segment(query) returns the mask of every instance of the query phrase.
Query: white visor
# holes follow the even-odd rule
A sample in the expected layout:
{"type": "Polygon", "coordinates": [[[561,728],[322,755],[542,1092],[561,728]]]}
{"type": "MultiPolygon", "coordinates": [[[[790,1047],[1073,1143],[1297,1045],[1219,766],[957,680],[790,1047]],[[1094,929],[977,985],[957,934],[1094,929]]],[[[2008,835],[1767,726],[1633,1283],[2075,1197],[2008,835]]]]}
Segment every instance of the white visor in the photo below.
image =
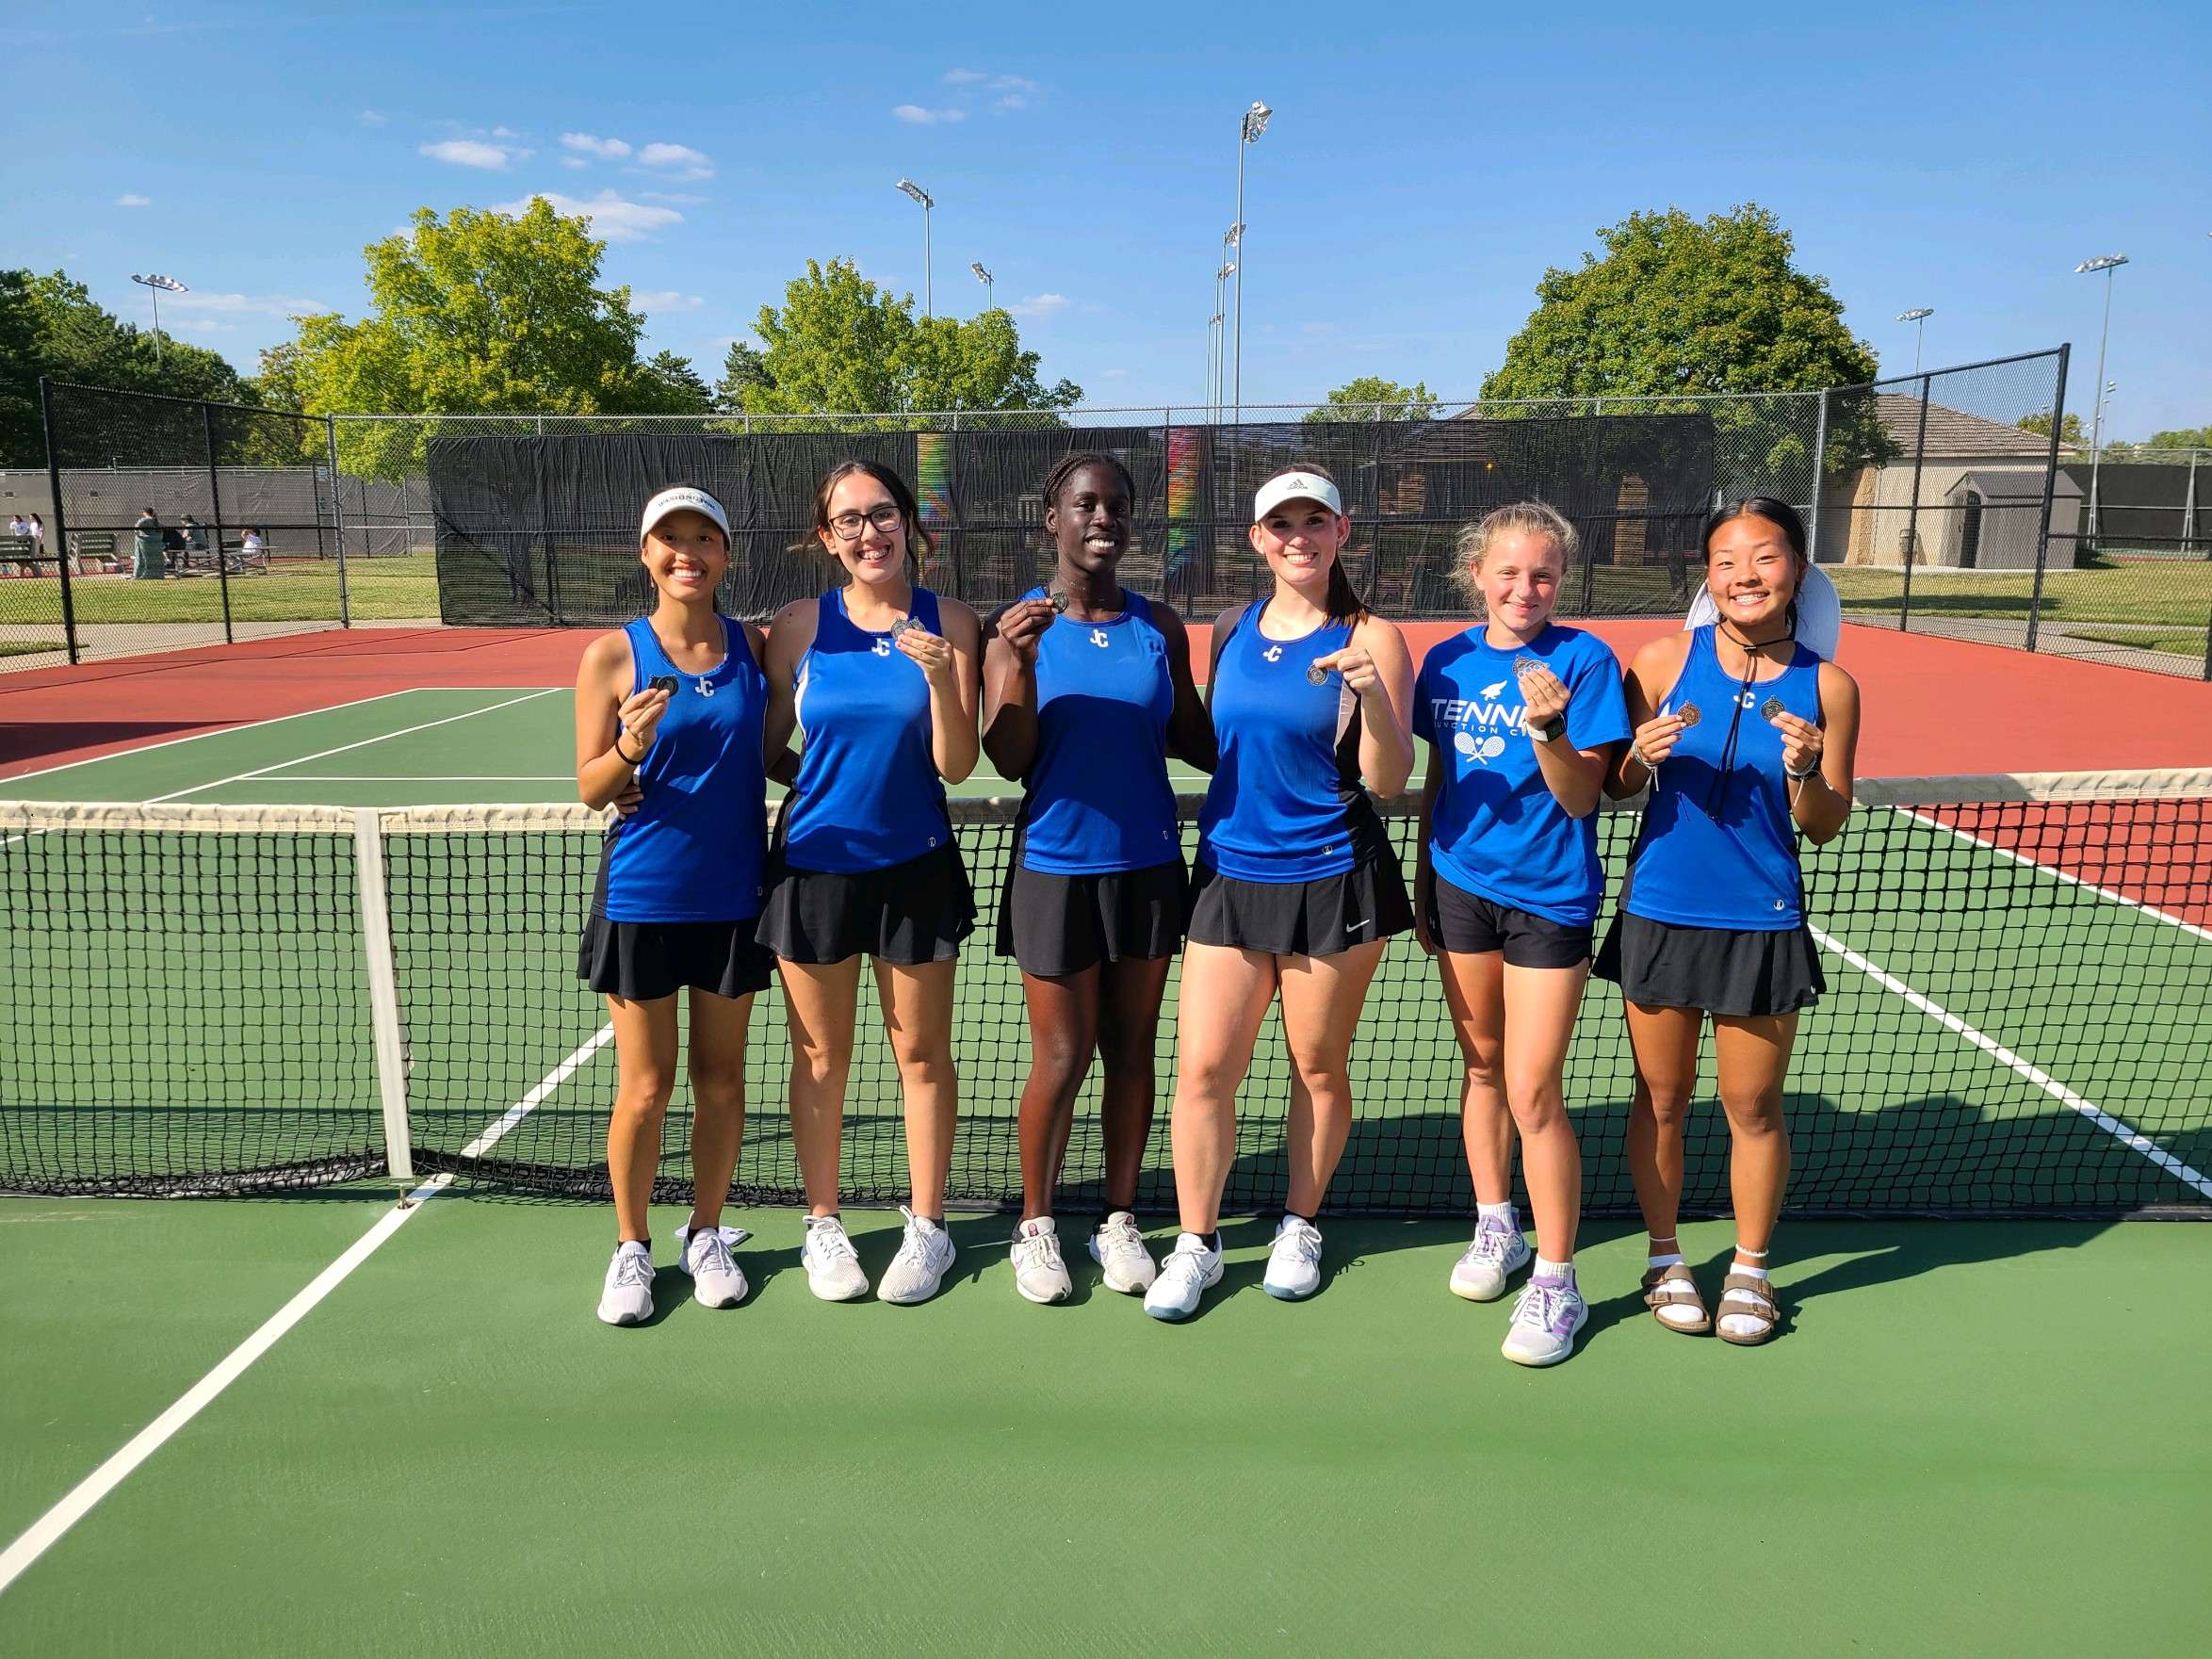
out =
{"type": "Polygon", "coordinates": [[[1278,475],[1265,482],[1255,495],[1254,522],[1259,524],[1275,508],[1286,500],[1307,498],[1322,503],[1340,515],[1342,512],[1341,495],[1336,485],[1325,477],[1301,470],[1292,470],[1278,475]]]}
{"type": "MultiPolygon", "coordinates": [[[[1833,660],[1839,644],[1842,617],[1840,595],[1830,577],[1819,566],[1807,564],[1795,602],[1797,610],[1796,639],[1825,660],[1833,660]]],[[[1685,626],[1693,629],[1718,624],[1718,608],[1706,587],[1701,583],[1689,608],[1685,626]]]]}
{"type": "Polygon", "coordinates": [[[678,511],[697,512],[711,520],[722,531],[726,545],[730,531],[725,511],[717,499],[702,490],[693,487],[680,486],[662,490],[650,498],[644,509],[640,530],[641,545],[662,519],[678,511]]]}

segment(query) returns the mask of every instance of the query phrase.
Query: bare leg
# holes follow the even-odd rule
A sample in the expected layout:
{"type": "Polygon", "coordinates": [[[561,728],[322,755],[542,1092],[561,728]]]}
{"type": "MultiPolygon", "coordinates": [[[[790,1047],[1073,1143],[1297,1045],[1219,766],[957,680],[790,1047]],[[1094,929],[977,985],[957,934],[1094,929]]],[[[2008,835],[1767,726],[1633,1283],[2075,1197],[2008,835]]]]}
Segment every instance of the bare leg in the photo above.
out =
{"type": "Polygon", "coordinates": [[[880,1000],[902,1083],[913,1210],[918,1216],[941,1221],[957,1115],[957,1083],[951,1050],[951,1025],[956,960],[907,967],[878,962],[874,964],[880,1000]]]}
{"type": "Polygon", "coordinates": [[[1018,1105],[1018,1134],[1023,1191],[1022,1221],[1050,1215],[1071,1130],[1074,1105],[1098,1039],[1101,968],[1095,967],[1076,974],[1049,977],[1022,974],[1030,1025],[1032,1065],[1018,1105]]]}
{"type": "Polygon", "coordinates": [[[615,1035],[618,1072],[616,1097],[608,1127],[608,1161],[616,1212],[618,1242],[643,1241],[650,1237],[648,1214],[652,1187],[659,1162],[666,1109],[673,1092],[678,1043],[675,996],[636,1001],[610,995],[607,1000],[615,1035]]]}
{"type": "Polygon", "coordinates": [[[1504,962],[1502,951],[1464,953],[1439,950],[1437,959],[1463,1064],[1461,1130],[1477,1203],[1492,1205],[1509,1201],[1513,1128],[1506,1103],[1504,1069],[1504,962]]]}
{"type": "Polygon", "coordinates": [[[1702,1011],[1624,1003],[1637,1078],[1626,1135],[1626,1152],[1640,1209],[1651,1240],[1670,1253],[1676,1235],[1683,1179],[1683,1123],[1696,1084],[1698,1052],[1704,1017],[1702,1011]]]}
{"type": "Polygon", "coordinates": [[[1102,965],[1098,1043],[1103,1072],[1100,1105],[1104,1146],[1106,1204],[1109,1210],[1131,1210],[1155,1114],[1157,1026],[1170,959],[1134,959],[1102,965]]]}
{"type": "Polygon", "coordinates": [[[1183,1231],[1211,1236],[1216,1227],[1221,1197],[1234,1152],[1236,1093],[1248,1068],[1259,1028],[1277,987],[1276,959],[1266,953],[1192,942],[1185,950],[1179,1001],[1179,1057],[1177,1087],[1171,1117],[1171,1141],[1180,1222],[1183,1231]]]}
{"type": "Polygon", "coordinates": [[[838,1214],[842,1114],[852,1058],[859,959],[855,956],[832,965],[811,965],[782,961],[779,966],[792,1049],[789,1097],[793,1139],[810,1216],[838,1214]]]}
{"type": "Polygon", "coordinates": [[[1284,1030],[1295,1077],[1305,1087],[1293,1090],[1288,1134],[1290,1175],[1287,1209],[1309,1218],[1317,1213],[1345,1146],[1354,1109],[1347,1063],[1367,990],[1382,953],[1385,942],[1376,940],[1327,957],[1287,957],[1279,960],[1284,1030]]]}
{"type": "Polygon", "coordinates": [[[693,1232],[717,1227],[731,1186],[741,1145],[745,1110],[745,1061],[753,996],[731,999],[695,988],[691,991],[689,1065],[693,1104],[691,1156],[695,1195],[689,1225],[693,1232]]]}
{"type": "Polygon", "coordinates": [[[1564,1102],[1563,1078],[1566,1056],[1587,970],[1587,963],[1570,968],[1504,968],[1503,987],[1505,1011],[1504,1053],[1506,1094],[1521,1143],[1523,1172],[1530,1196],[1540,1257],[1552,1263],[1573,1260],[1582,1195],[1580,1150],[1564,1102]]]}
{"type": "Polygon", "coordinates": [[[1738,1263],[1764,1267],[1789,1174],[1790,1147],[1783,1118],[1782,1091],[1798,1020],[1797,1012],[1780,1016],[1715,1018],[1716,1054],[1721,1099],[1732,1130],[1731,1189],[1737,1228],[1738,1263]]]}

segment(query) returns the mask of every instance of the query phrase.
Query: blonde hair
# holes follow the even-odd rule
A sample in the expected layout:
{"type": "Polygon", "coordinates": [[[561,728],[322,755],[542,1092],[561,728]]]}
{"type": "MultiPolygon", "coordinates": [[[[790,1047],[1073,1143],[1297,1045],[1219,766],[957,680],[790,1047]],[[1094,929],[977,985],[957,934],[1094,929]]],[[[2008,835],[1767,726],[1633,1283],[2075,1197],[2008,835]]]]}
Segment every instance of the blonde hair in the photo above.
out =
{"type": "Polygon", "coordinates": [[[1540,534],[1552,540],[1564,566],[1572,565],[1579,549],[1579,536],[1570,522],[1555,509],[1541,502],[1522,501],[1497,508],[1477,521],[1460,529],[1456,540],[1457,558],[1453,576],[1471,604],[1480,605],[1478,573],[1494,541],[1508,534],[1540,534]]]}

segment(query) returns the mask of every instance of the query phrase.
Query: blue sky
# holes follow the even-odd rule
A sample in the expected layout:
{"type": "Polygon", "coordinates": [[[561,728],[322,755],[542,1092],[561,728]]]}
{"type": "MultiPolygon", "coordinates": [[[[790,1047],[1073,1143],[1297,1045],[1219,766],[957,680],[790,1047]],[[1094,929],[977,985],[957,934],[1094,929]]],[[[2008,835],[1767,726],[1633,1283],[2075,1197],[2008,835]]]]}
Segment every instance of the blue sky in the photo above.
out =
{"type": "Polygon", "coordinates": [[[1575,264],[1597,226],[1669,203],[1700,214],[1758,200],[1794,231],[1801,266],[1827,276],[1888,371],[1911,368],[1913,339],[1895,313],[1927,304],[1927,361],[1952,364],[2074,341],[2073,407],[2088,407],[2104,280],[2071,272],[2088,255],[2122,252],[2110,343],[2116,435],[2212,420],[2212,7],[1854,7],[1780,23],[1781,7],[1174,6],[1168,7],[521,5],[18,5],[12,6],[4,155],[5,263],[66,268],[122,316],[148,319],[131,270],[162,269],[192,285],[163,323],[250,367],[299,308],[362,309],[361,249],[421,206],[503,205],[541,191],[593,204],[610,281],[629,283],[650,318],[650,342],[691,355],[712,380],[725,346],[811,257],[853,256],[872,280],[921,294],[921,213],[892,187],[903,172],[933,191],[936,308],[968,314],[984,297],[967,266],[981,259],[1050,378],[1070,375],[1095,404],[1200,400],[1218,240],[1233,217],[1237,112],[1257,96],[1277,112],[1247,160],[1244,400],[1303,400],[1365,372],[1472,397],[1526,315],[1545,266],[1575,264]]]}

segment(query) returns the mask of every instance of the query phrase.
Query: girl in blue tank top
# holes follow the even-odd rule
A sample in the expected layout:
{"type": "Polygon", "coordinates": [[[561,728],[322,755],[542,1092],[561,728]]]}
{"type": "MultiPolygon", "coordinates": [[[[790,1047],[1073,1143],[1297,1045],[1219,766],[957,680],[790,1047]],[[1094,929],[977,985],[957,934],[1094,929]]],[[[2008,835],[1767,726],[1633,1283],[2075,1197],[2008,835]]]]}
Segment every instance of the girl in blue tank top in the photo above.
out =
{"type": "Polygon", "coordinates": [[[784,607],[769,630],[766,744],[773,755],[796,732],[801,745],[795,786],[779,820],[757,937],[777,954],[793,1049],[790,1088],[794,1145],[810,1209],[801,1258],[815,1295],[847,1301],[867,1293],[869,1283],[838,1219],[838,1156],[862,954],[870,957],[904,1099],[912,1198],[901,1246],[876,1288],[881,1300],[911,1304],[935,1293],[953,1254],[941,1222],[957,1102],[951,1037],[956,951],[973,921],[968,881],[946,811],[945,784],[965,781],[977,760],[978,622],[969,608],[916,586],[917,552],[932,546],[911,490],[896,473],[871,463],[848,462],[833,469],[816,494],[816,537],[842,581],[821,596],[784,607]]]}
{"type": "Polygon", "coordinates": [[[1407,723],[1413,672],[1401,633],[1361,604],[1339,561],[1353,528],[1336,483],[1321,467],[1303,466],[1274,476],[1257,491],[1249,542],[1272,578],[1265,600],[1216,621],[1209,699],[1220,753],[1202,813],[1192,919],[1181,978],[1174,1133],[1180,1234],[1147,1299],[1147,1311],[1163,1320],[1188,1317],[1222,1272],[1215,1222],[1235,1144],[1235,1102],[1264,1013],[1279,993],[1294,1081],[1290,1126],[1288,1198],[1263,1283],[1272,1295],[1296,1301],[1319,1289],[1322,1237],[1314,1220],[1351,1126],[1348,1053],[1386,936],[1412,925],[1401,871],[1368,791],[1390,796],[1403,789],[1414,758],[1407,723]]]}
{"type": "Polygon", "coordinates": [[[984,747],[1002,775],[1024,784],[1017,853],[1000,901],[999,948],[1020,965],[1031,1027],[1032,1060],[1018,1112],[1024,1205],[1011,1249],[1017,1293],[1038,1304],[1065,1300],[1072,1292],[1053,1213],[1053,1195],[1071,1132],[1074,1104],[1096,1049],[1102,1057],[1103,1209],[1087,1240],[1109,1290],[1141,1294],[1156,1275],[1132,1212],[1153,1113],[1155,1033],[1168,966],[1181,939],[1186,900],[1179,821],[1165,761],[1170,751],[1201,769],[1213,764],[1212,730],[1191,676],[1186,631],[1173,610],[1119,585],[1117,568],[1129,543],[1135,486],[1123,464],[1108,454],[1072,453],[1045,479],[1046,528],[1056,548],[1052,577],[997,613],[986,631],[984,747]]]}
{"type": "Polygon", "coordinates": [[[760,907],[767,837],[762,739],[768,699],[758,630],[717,614],[714,593],[730,569],[727,518],[721,504],[704,491],[683,485],[658,493],[644,507],[640,557],[654,588],[653,613],[592,642],[583,654],[576,693],[577,782],[586,805],[622,808],[607,834],[598,881],[579,952],[579,973],[607,997],[619,1066],[607,1147],[619,1239],[597,1312],[609,1324],[641,1324],[653,1313],[653,1266],[646,1215],[678,1053],[676,991],[690,986],[694,1207],[677,1236],[678,1260],[701,1301],[720,1308],[743,1299],[746,1283],[730,1252],[742,1234],[719,1220],[736,1166],[743,1115],[743,1065],[752,997],[770,978],[771,959],[753,938],[760,907]]]}
{"type": "Polygon", "coordinates": [[[1797,837],[1823,843],[1840,832],[1850,810],[1860,709],[1856,683],[1826,658],[1835,644],[1799,627],[1804,595],[1826,599],[1827,577],[1809,563],[1803,525],[1791,506],[1756,496],[1716,512],[1705,527],[1706,594],[1717,621],[1650,642],[1633,659],[1624,687],[1635,735],[1607,786],[1619,798],[1651,788],[1617,916],[1595,969],[1621,985],[1637,1076],[1626,1147],[1650,1239],[1645,1298],[1663,1326],[1748,1345],[1767,1341],[1782,1320],[1767,1272],[1773,1231],[1787,1182],[1789,1147],[1781,1101],[1800,1012],[1825,985],[1803,908],[1797,837]],[[1683,1121],[1696,1085],[1699,1047],[1711,1017],[1720,1097],[1730,1125],[1738,1244],[1716,1309],[1708,1309],[1675,1238],[1683,1180],[1683,1121]]]}

